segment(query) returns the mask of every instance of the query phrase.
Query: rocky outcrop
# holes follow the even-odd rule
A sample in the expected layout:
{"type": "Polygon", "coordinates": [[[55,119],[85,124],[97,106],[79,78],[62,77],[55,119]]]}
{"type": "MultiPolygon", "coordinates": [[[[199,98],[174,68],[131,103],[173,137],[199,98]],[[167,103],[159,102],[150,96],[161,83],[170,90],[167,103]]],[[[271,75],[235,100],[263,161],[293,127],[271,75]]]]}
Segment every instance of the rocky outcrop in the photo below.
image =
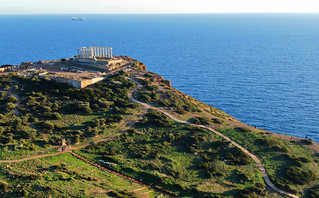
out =
{"type": "Polygon", "coordinates": [[[172,87],[171,82],[170,80],[164,80],[164,85],[168,87],[172,87]]]}

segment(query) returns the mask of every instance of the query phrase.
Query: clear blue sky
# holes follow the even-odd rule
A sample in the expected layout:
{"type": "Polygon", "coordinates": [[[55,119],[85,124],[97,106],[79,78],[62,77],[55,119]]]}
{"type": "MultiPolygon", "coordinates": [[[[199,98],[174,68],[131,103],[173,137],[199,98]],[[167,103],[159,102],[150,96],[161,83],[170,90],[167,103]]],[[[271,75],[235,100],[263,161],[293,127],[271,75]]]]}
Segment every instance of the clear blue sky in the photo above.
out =
{"type": "Polygon", "coordinates": [[[67,13],[74,14],[82,14],[91,13],[102,14],[125,13],[208,13],[255,12],[319,12],[319,0],[0,0],[0,14],[63,14],[67,13]]]}

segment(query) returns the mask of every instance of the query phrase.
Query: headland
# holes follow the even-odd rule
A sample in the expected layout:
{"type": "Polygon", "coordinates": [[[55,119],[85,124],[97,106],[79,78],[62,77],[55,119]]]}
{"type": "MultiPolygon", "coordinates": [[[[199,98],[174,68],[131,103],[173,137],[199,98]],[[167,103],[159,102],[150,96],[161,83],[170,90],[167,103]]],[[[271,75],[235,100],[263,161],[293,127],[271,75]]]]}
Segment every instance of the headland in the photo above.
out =
{"type": "Polygon", "coordinates": [[[2,196],[30,196],[58,197],[63,195],[80,196],[84,190],[87,196],[116,197],[154,197],[163,196],[198,197],[317,197],[319,189],[318,144],[311,140],[276,134],[244,124],[222,111],[199,101],[173,88],[170,81],[152,72],[147,72],[144,64],[127,56],[113,56],[112,48],[90,47],[79,49],[77,55],[71,58],[47,61],[25,62],[15,66],[7,65],[1,67],[0,85],[1,101],[0,142],[1,192],[2,196]]]}

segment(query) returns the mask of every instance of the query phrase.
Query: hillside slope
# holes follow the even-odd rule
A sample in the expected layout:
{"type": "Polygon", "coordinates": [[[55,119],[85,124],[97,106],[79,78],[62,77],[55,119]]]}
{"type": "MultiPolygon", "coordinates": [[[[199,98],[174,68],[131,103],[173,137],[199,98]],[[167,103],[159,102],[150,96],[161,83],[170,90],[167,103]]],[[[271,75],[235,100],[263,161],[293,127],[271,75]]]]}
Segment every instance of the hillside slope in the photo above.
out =
{"type": "Polygon", "coordinates": [[[133,184],[127,183],[123,177],[113,180],[113,176],[108,176],[82,161],[77,160],[65,152],[69,149],[91,161],[129,176],[146,184],[166,190],[181,197],[281,197],[281,195],[267,187],[255,162],[244,152],[233,144],[212,131],[199,126],[204,126],[222,133],[258,157],[266,168],[272,182],[279,188],[302,197],[317,197],[319,192],[318,144],[310,140],[276,134],[252,127],[244,124],[222,111],[199,101],[171,87],[171,82],[156,74],[133,67],[129,70],[122,70],[103,81],[83,89],[78,89],[47,79],[42,79],[35,77],[23,77],[12,74],[0,76],[0,160],[13,160],[57,152],[57,156],[47,157],[13,163],[1,163],[0,181],[1,195],[5,197],[20,196],[36,197],[41,196],[59,197],[63,194],[70,196],[82,196],[85,190],[87,197],[156,197],[161,193],[133,184]],[[130,100],[129,93],[139,101],[149,104],[149,109],[130,100]],[[182,121],[176,122],[158,109],[182,121]],[[142,87],[137,87],[135,81],[141,83],[142,87]],[[89,172],[76,165],[86,167],[89,172]]]}

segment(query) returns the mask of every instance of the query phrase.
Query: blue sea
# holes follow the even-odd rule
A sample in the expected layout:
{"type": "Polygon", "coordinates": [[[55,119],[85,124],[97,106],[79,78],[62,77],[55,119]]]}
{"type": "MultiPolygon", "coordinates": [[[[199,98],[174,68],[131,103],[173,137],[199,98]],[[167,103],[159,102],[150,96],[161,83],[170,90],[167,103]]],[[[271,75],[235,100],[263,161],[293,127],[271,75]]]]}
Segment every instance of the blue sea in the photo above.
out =
{"type": "Polygon", "coordinates": [[[86,21],[71,21],[71,15],[0,15],[0,64],[18,64],[24,61],[37,61],[42,59],[49,60],[75,56],[78,48],[85,46],[98,46],[113,47],[114,55],[127,55],[137,59],[144,63],[149,70],[157,73],[172,81],[173,86],[197,99],[209,104],[222,110],[242,121],[273,132],[301,137],[308,136],[319,143],[319,14],[194,14],[182,15],[81,15],[86,21]]]}

